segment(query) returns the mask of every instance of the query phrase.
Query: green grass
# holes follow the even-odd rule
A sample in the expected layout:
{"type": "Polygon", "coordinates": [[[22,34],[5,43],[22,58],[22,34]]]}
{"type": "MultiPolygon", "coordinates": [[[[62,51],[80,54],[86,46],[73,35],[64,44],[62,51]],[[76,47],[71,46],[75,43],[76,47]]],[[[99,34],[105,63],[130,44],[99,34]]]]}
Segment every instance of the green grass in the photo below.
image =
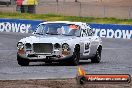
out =
{"type": "Polygon", "coordinates": [[[69,16],[58,15],[52,14],[35,14],[21,13],[4,13],[0,12],[0,18],[9,18],[22,19],[26,19],[39,20],[54,21],[74,21],[83,22],[94,23],[109,24],[109,23],[114,24],[127,24],[131,25],[132,23],[132,19],[123,19],[109,18],[100,18],[86,17],[69,16]]]}

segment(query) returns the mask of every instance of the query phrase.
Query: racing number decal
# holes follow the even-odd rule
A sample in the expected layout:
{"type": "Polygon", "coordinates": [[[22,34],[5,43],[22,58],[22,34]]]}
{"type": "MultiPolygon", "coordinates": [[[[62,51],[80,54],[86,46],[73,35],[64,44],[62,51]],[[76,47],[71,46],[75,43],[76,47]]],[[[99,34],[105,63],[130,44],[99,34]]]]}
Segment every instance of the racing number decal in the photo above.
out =
{"type": "Polygon", "coordinates": [[[85,46],[85,50],[88,50],[89,48],[90,43],[86,43],[85,46]]]}
{"type": "Polygon", "coordinates": [[[88,42],[84,43],[84,55],[89,55],[90,51],[90,43],[86,43],[88,42]]]}

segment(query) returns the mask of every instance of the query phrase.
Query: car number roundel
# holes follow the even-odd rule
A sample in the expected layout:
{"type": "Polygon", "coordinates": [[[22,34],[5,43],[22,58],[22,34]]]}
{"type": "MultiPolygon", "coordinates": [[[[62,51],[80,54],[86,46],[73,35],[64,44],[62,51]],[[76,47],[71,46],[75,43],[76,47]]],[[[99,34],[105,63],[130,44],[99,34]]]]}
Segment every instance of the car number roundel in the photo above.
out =
{"type": "Polygon", "coordinates": [[[86,42],[84,42],[84,55],[89,55],[90,51],[90,43],[86,42]]]}

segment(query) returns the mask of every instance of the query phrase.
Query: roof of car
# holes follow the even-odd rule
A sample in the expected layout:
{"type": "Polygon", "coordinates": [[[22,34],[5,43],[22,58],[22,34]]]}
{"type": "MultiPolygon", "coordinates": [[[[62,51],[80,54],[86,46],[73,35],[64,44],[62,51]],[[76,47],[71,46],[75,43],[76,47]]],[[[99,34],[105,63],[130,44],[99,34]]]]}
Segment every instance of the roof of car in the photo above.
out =
{"type": "Polygon", "coordinates": [[[85,24],[87,23],[80,22],[76,22],[64,21],[50,21],[41,23],[42,24],[55,23],[62,23],[71,24],[80,25],[85,24]]]}

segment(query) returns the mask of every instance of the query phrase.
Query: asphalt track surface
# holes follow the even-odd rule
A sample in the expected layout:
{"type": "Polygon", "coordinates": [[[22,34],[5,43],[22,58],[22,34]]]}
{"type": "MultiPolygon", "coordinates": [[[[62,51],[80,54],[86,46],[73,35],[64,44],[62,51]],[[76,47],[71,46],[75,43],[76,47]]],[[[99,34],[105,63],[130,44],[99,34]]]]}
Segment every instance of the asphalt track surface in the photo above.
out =
{"type": "MultiPolygon", "coordinates": [[[[17,50],[16,45],[19,40],[24,37],[32,35],[30,34],[12,33],[2,33],[1,31],[0,36],[0,80],[8,80],[35,79],[48,79],[69,78],[73,78],[76,76],[77,68],[79,66],[67,66],[61,65],[57,63],[50,64],[46,64],[43,62],[32,62],[31,61],[30,66],[20,66],[17,64],[16,55],[17,50]]],[[[96,73],[103,74],[128,74],[132,75],[132,40],[128,39],[129,40],[121,39],[110,39],[102,38],[103,44],[102,59],[101,63],[95,64],[89,62],[91,61],[82,61],[78,64],[80,65],[86,70],[88,74],[98,74],[96,73]]]]}

